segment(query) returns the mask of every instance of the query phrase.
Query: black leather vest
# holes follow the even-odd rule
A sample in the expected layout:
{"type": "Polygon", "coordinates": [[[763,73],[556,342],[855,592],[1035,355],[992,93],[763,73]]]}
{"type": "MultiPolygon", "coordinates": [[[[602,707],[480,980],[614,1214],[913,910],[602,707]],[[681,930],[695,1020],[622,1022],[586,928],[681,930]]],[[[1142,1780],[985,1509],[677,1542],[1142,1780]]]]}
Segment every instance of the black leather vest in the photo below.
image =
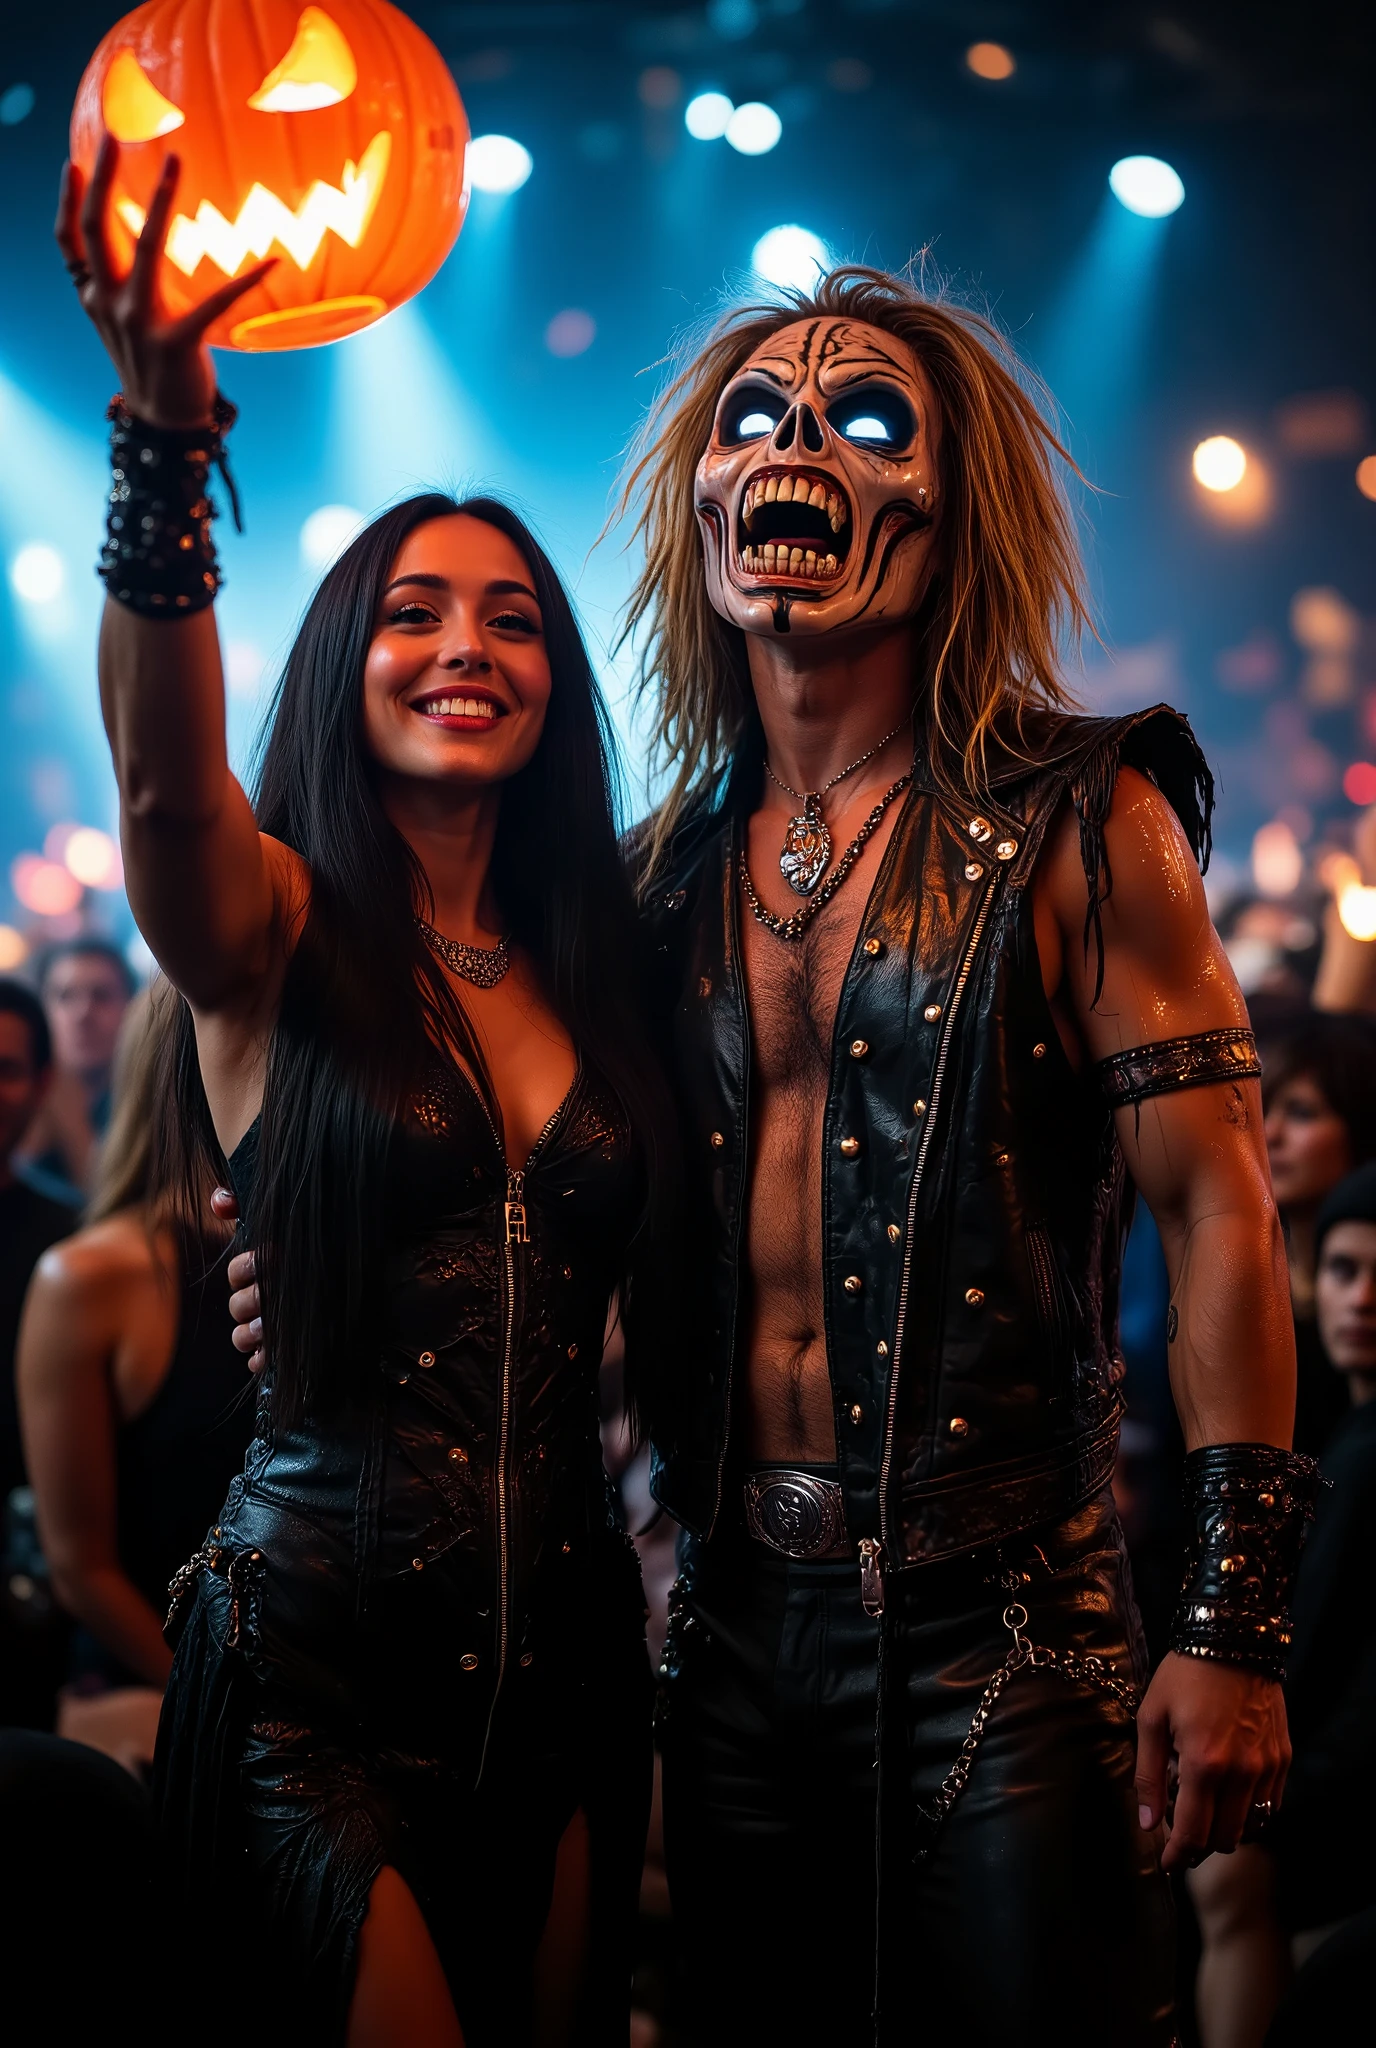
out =
{"type": "MultiPolygon", "coordinates": [[[[1101,838],[1120,762],[1147,772],[1172,803],[1198,856],[1206,856],[1212,781],[1185,719],[1163,706],[1128,718],[1094,719],[1042,714],[1026,726],[1024,758],[1003,755],[980,802],[958,807],[918,773],[872,888],[840,995],[824,1124],[823,1233],[825,1323],[841,1479],[851,1537],[880,1540],[889,1567],[922,1564],[985,1545],[1069,1513],[1105,1482],[1113,1467],[1119,1418],[1118,1273],[1130,1197],[1110,1114],[1092,1073],[1078,1074],[1066,1059],[1045,997],[1033,934],[1031,884],[1048,827],[1068,796],[1076,806],[1092,905],[1110,887],[1101,838]]],[[[748,1157],[750,1054],[734,864],[748,804],[728,798],[685,822],[645,904],[652,986],[682,1109],[689,1178],[687,1248],[698,1310],[676,1347],[680,1397],[655,1446],[655,1497],[694,1533],[710,1534],[721,1505],[727,1462],[748,1157]]]]}

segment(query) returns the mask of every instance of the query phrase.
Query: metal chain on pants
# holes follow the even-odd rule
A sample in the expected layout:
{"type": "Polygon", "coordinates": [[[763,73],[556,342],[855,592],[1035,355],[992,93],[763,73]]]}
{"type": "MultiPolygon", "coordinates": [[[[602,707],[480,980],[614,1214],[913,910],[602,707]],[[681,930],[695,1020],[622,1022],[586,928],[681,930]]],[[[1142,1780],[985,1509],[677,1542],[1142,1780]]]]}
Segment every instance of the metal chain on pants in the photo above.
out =
{"type": "Polygon", "coordinates": [[[1135,1687],[1115,1677],[1099,1657],[1032,1644],[1021,1634],[1028,1622],[1027,1609],[1017,1601],[1004,1609],[1003,1620],[1014,1636],[1013,1646],[986,1686],[956,1759],[931,1802],[922,1803],[920,1810],[935,1830],[953,1809],[965,1789],[991,1714],[1007,1683],[1021,1670],[1050,1670],[1068,1683],[1081,1683],[1114,1698],[1128,1713],[1136,1713],[1138,1697],[1135,1687]]]}

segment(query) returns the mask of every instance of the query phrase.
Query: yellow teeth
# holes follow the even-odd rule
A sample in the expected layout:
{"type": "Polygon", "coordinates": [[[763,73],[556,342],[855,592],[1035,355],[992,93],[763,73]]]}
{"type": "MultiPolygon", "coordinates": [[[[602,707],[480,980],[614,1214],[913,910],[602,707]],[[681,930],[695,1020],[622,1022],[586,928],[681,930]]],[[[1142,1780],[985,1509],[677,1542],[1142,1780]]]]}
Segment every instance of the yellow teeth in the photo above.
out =
{"type": "Polygon", "coordinates": [[[456,697],[428,701],[422,708],[427,715],[459,716],[495,720],[497,715],[496,706],[488,699],[456,697]]]}
{"type": "Polygon", "coordinates": [[[825,511],[833,531],[839,532],[847,519],[846,500],[822,481],[803,474],[796,476],[771,474],[753,479],[748,486],[742,504],[741,516],[748,526],[756,508],[762,504],[778,502],[798,502],[825,511]]]}
{"type": "Polygon", "coordinates": [[[737,567],[744,575],[786,575],[792,580],[829,580],[838,574],[838,557],[830,552],[820,557],[813,549],[792,548],[766,543],[761,547],[748,546],[737,557],[737,567]]]}

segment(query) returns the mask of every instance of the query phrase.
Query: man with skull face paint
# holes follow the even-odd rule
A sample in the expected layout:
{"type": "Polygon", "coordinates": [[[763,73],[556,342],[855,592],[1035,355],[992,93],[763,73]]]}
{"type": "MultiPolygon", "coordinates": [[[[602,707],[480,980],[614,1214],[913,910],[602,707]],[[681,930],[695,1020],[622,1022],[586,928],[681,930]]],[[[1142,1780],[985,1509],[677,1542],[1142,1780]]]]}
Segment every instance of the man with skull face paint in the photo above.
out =
{"type": "Polygon", "coordinates": [[[697,1306],[666,1353],[653,1489],[688,1534],[660,1679],[667,1847],[674,1902],[712,2038],[827,2040],[1171,2042],[1170,1869],[1234,1847],[1279,1797],[1289,1756],[1279,1679],[1288,1586],[1313,1476],[1289,1451],[1295,1377],[1283,1254],[1267,1178],[1253,1040],[1202,897],[1212,780],[1184,720],[1164,707],[1117,720],[1071,716],[1057,666],[1058,625],[1085,621],[1072,526],[1056,481],[1056,444],[992,327],[858,266],[781,308],[748,307],[726,321],[661,401],[635,472],[647,564],[632,604],[677,781],[637,845],[648,954],[691,1165],[688,1250],[697,1306]],[[1117,1265],[1135,1183],[1158,1218],[1172,1279],[1172,1367],[1196,1526],[1174,1644],[1150,1685],[1110,1488],[1118,1413],[1117,1265]]]}

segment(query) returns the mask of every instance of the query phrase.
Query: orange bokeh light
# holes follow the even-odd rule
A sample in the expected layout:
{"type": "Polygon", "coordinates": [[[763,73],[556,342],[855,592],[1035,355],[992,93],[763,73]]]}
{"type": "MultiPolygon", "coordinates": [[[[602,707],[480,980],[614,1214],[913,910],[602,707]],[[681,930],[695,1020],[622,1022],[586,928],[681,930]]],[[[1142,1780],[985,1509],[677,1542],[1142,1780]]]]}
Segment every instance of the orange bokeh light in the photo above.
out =
{"type": "Polygon", "coordinates": [[[24,908],[39,916],[63,916],[76,909],[83,895],[83,884],[64,866],[33,852],[18,855],[11,867],[11,883],[15,896],[24,908]]]}
{"type": "Polygon", "coordinates": [[[985,80],[997,82],[1005,80],[1013,75],[1016,69],[1016,61],[1010,50],[998,43],[981,41],[970,46],[965,53],[965,61],[971,73],[985,80]]]}

